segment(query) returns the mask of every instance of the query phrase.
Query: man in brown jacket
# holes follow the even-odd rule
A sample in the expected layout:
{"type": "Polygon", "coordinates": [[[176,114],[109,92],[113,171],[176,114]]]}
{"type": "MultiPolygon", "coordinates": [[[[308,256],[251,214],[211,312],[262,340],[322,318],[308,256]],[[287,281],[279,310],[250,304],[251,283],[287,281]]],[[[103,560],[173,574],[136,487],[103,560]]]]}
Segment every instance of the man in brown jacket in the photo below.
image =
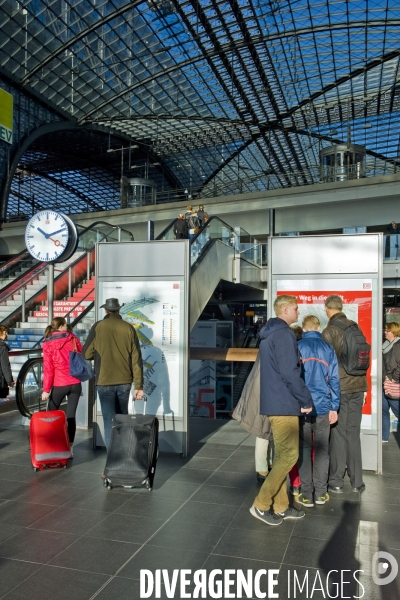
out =
{"type": "Polygon", "coordinates": [[[353,492],[361,492],[365,487],[362,477],[362,463],[360,434],[362,411],[367,384],[366,375],[353,376],[348,374],[343,367],[340,360],[345,332],[343,328],[335,324],[339,321],[348,326],[352,323],[343,312],[343,303],[341,297],[337,295],[329,295],[325,302],[325,310],[329,320],[327,326],[322,333],[322,338],[333,346],[338,359],[341,399],[337,423],[331,428],[330,449],[330,467],[328,492],[343,493],[344,476],[346,469],[350,478],[351,487],[353,492]]]}
{"type": "Polygon", "coordinates": [[[112,420],[115,414],[128,414],[128,404],[132,381],[135,385],[134,399],[140,399],[143,395],[143,368],[141,352],[138,338],[135,329],[119,315],[120,304],[117,298],[109,298],[101,308],[105,309],[106,315],[103,320],[95,323],[92,327],[82,350],[83,355],[89,360],[94,359],[96,382],[104,422],[105,442],[108,451],[111,436],[112,420]]]}

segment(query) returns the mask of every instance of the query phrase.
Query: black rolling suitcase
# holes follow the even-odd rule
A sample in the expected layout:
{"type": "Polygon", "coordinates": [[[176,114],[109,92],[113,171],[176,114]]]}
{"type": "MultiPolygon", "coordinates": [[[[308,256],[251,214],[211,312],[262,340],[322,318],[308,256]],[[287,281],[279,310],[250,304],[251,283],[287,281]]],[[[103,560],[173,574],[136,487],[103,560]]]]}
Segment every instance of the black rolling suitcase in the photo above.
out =
{"type": "Polygon", "coordinates": [[[118,414],[113,418],[111,439],[106,461],[104,485],[109,490],[116,486],[129,488],[140,487],[145,487],[151,492],[154,478],[158,453],[158,433],[159,425],[157,417],[150,415],[122,415],[118,414]]]}

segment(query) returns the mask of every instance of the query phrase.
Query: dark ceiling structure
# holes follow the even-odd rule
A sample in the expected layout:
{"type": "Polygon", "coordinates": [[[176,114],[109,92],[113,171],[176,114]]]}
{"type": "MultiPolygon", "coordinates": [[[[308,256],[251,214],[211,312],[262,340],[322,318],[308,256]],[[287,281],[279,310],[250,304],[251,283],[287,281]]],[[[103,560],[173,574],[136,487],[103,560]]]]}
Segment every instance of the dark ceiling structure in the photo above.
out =
{"type": "Polygon", "coordinates": [[[24,0],[20,2],[0,0],[0,73],[20,90],[46,105],[60,121],[73,124],[71,131],[51,132],[35,139],[18,160],[9,190],[8,213],[19,213],[50,205],[75,212],[116,208],[120,206],[120,176],[152,178],[157,184],[157,201],[208,197],[312,184],[320,182],[319,151],[332,144],[351,142],[366,146],[366,176],[392,174],[400,165],[400,4],[394,0],[186,0],[111,0],[24,0]]]}

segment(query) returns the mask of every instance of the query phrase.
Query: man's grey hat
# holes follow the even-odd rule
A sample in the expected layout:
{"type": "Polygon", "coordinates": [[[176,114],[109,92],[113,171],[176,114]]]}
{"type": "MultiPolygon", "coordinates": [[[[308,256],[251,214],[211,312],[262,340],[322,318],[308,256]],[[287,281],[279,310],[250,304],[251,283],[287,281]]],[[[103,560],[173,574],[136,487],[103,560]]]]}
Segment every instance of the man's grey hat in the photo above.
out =
{"type": "Polygon", "coordinates": [[[109,311],[116,311],[120,309],[121,307],[117,298],[110,298],[105,300],[107,301],[99,308],[104,308],[109,311]]]}

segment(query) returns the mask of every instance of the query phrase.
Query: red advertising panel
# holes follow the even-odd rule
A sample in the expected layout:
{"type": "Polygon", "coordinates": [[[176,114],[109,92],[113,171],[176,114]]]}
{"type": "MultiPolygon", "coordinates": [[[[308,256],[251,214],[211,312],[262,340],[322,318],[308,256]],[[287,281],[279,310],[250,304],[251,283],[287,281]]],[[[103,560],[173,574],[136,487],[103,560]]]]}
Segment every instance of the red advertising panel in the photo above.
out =
{"type": "MultiPolygon", "coordinates": [[[[326,327],[328,320],[324,307],[325,299],[332,294],[338,294],[343,299],[343,311],[349,319],[356,321],[362,330],[368,342],[372,346],[372,280],[344,280],[320,281],[316,280],[298,281],[300,290],[295,288],[297,281],[277,281],[277,295],[287,294],[297,296],[300,313],[299,322],[300,326],[304,316],[313,314],[318,317],[321,323],[321,331],[326,327]]],[[[362,414],[371,415],[372,411],[371,386],[371,367],[367,371],[368,390],[366,401],[362,414]]]]}

